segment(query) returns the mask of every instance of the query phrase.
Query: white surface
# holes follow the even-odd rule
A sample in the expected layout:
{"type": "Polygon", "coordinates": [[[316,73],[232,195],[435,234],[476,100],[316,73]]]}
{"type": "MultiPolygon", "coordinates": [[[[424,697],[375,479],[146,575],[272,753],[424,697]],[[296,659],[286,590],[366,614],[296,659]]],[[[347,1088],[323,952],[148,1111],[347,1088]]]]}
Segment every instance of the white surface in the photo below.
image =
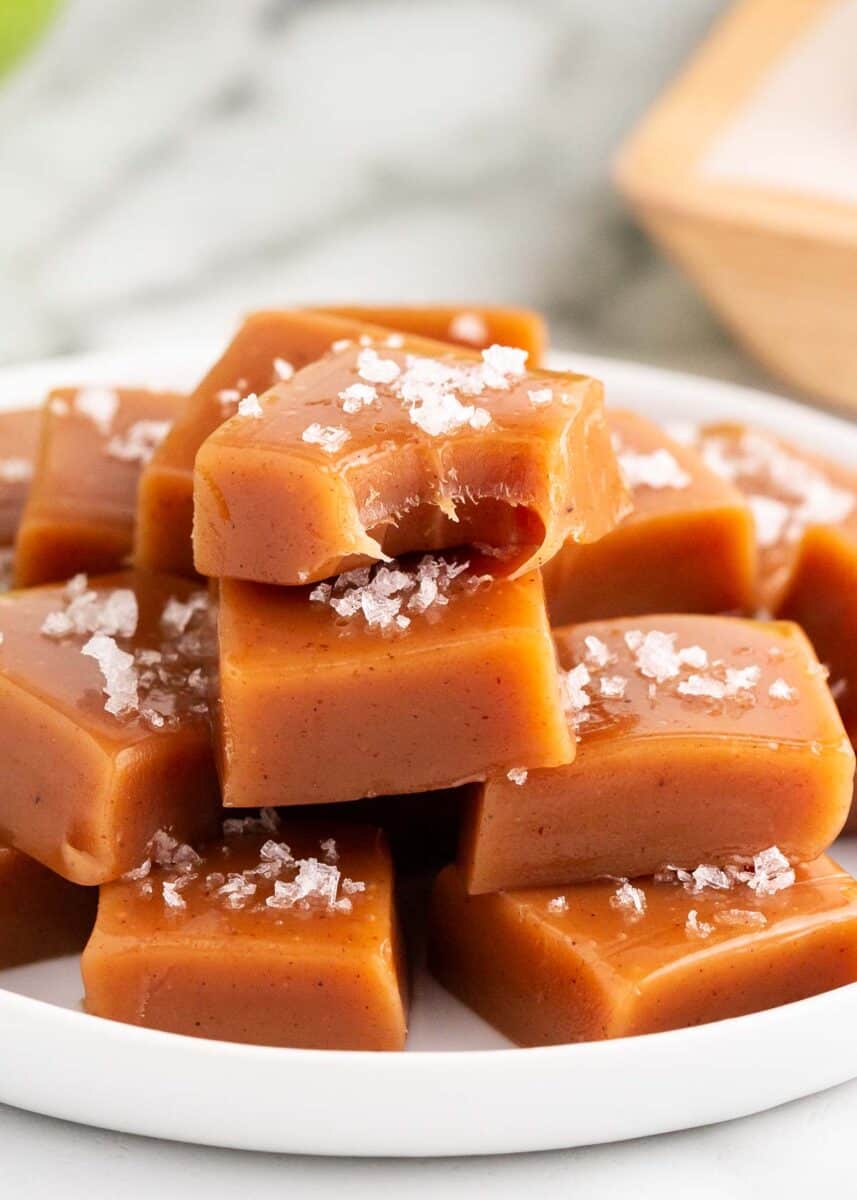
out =
{"type": "MultiPolygon", "coordinates": [[[[857,1076],[857,985],[766,1013],[694,1029],[615,1042],[530,1050],[502,1049],[503,1040],[426,979],[419,986],[408,1055],[370,1055],[278,1050],[185,1039],[97,1020],[74,1010],[79,987],[74,964],[56,963],[6,972],[5,983],[16,991],[0,992],[0,1099],[42,1112],[137,1133],[247,1148],[329,1154],[463,1154],[540,1149],[639,1136],[747,1114],[857,1076]]],[[[779,432],[850,461],[857,461],[857,435],[852,425],[764,395],[635,366],[572,356],[557,360],[602,376],[612,403],[634,407],[661,419],[738,418],[775,427],[779,432]]],[[[153,361],[163,382],[187,383],[211,355],[200,347],[165,355],[107,356],[0,373],[0,400],[19,403],[61,379],[111,382],[149,378],[153,361]]],[[[840,857],[857,866],[857,853],[843,844],[840,857]]]]}
{"type": "Polygon", "coordinates": [[[822,13],[792,49],[763,78],[744,107],[715,140],[698,164],[698,172],[705,177],[812,194],[830,199],[857,203],[857,75],[854,70],[854,48],[857,43],[857,0],[841,0],[822,13]]]}

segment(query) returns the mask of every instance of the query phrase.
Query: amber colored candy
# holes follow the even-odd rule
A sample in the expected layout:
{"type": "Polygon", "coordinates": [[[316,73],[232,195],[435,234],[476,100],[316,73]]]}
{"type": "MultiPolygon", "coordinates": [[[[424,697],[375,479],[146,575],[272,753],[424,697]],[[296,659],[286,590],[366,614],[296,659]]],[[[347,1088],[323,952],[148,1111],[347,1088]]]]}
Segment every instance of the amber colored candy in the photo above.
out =
{"type": "Polygon", "coordinates": [[[264,395],[251,412],[234,416],[206,440],[196,458],[194,540],[195,565],[202,574],[289,585],[321,579],[387,556],[482,543],[511,554],[503,570],[518,574],[549,559],[567,538],[592,542],[613,527],[628,506],[603,415],[601,384],[584,376],[527,370],[518,352],[496,347],[477,363],[457,350],[413,362],[404,349],[350,346],[332,352],[264,395]]]}
{"type": "Polygon", "coordinates": [[[828,857],[795,869],[796,882],[769,894],[788,879],[781,877],[766,887],[764,871],[748,871],[758,886],[735,882],[725,890],[644,879],[636,886],[606,879],[565,889],[536,889],[468,897],[457,868],[447,868],[436,882],[431,913],[430,966],[447,988],[513,1041],[528,1046],[588,1041],[664,1031],[757,1012],[857,981],[857,883],[828,857]]]}
{"type": "Polygon", "coordinates": [[[370,306],[323,307],[316,311],[389,328],[411,334],[481,350],[495,344],[521,348],[528,352],[528,362],[531,367],[539,367],[544,358],[548,337],[544,318],[533,310],[517,308],[451,305],[403,306],[370,306]]]}
{"type": "Polygon", "coordinates": [[[701,862],[723,865],[776,843],[791,861],[809,861],[829,846],[844,825],[851,798],[855,759],[821,668],[804,634],[792,623],[765,623],[709,616],[658,616],[587,624],[554,631],[560,663],[570,673],[572,716],[579,740],[574,766],[526,772],[526,777],[498,775],[476,788],[466,817],[461,856],[463,875],[471,892],[576,882],[604,875],[644,876],[669,863],[690,869],[701,862]]]}
{"type": "Polygon", "coordinates": [[[0,845],[0,970],[61,955],[77,953],[83,948],[90,933],[95,915],[98,891],[69,883],[17,850],[0,845]]]}
{"type": "Polygon", "coordinates": [[[311,829],[296,823],[268,832],[230,836],[204,847],[180,868],[154,867],[143,879],[119,881],[102,888],[96,925],[82,960],[86,1009],[97,1016],[177,1033],[236,1042],[321,1049],[402,1050],[406,1031],[405,973],[394,901],[392,863],[382,835],[368,827],[326,825],[311,829]]]}
{"type": "Polygon", "coordinates": [[[30,486],[39,436],[41,414],[39,409],[24,409],[0,413],[0,546],[7,546],[13,541],[30,486]]]}
{"type": "Polygon", "coordinates": [[[280,589],[230,580],[221,581],[219,610],[220,698],[216,713],[224,803],[229,806],[284,805],[332,802],[450,787],[524,761],[548,765],[571,761],[574,749],[560,702],[555,659],[538,572],[513,580],[486,580],[472,564],[450,581],[444,564],[438,578],[418,580],[427,567],[394,565],[371,574],[368,569],[355,580],[309,588],[280,589]]]}
{"type": "Polygon", "coordinates": [[[755,546],[752,516],[739,491],[706,467],[697,453],[669,438],[656,424],[632,412],[608,410],[607,416],[619,462],[631,490],[633,509],[616,528],[589,546],[567,542],[543,568],[549,614],[553,625],[654,612],[710,613],[751,610],[754,602],[755,546]]]}
{"type": "Polygon", "coordinates": [[[207,620],[200,604],[204,598],[184,579],[129,572],[89,580],[81,576],[66,588],[54,584],[0,596],[0,756],[5,764],[0,802],[0,840],[23,851],[74,883],[97,884],[116,878],[143,859],[146,844],[157,829],[172,828],[182,839],[209,835],[220,803],[204,700],[203,664],[208,653],[200,626],[207,620]],[[127,693],[131,683],[137,683],[136,697],[127,693]]]}
{"type": "Polygon", "coordinates": [[[120,568],[131,553],[137,503],[137,488],[142,467],[166,435],[185,398],[179,394],[138,389],[100,388],[60,389],[51,393],[44,406],[41,437],[32,484],[19,528],[15,552],[15,586],[24,587],[65,579],[78,572],[105,573],[120,568]]]}
{"type": "MultiPolygon", "coordinates": [[[[265,393],[275,382],[321,357],[339,340],[364,338],[382,347],[392,331],[367,323],[301,310],[255,311],[247,317],[224,352],[190,396],[171,431],[143,472],[139,492],[135,563],[144,568],[194,575],[191,538],[193,521],[193,474],[196,455],[206,438],[236,412],[239,400],[247,395],[265,393]]],[[[440,348],[438,342],[407,336],[404,344],[415,352],[431,353],[440,348]]]]}
{"type": "Polygon", "coordinates": [[[857,472],[821,456],[798,448],[769,432],[737,424],[716,424],[703,427],[695,433],[695,443],[708,466],[742,491],[754,516],[759,553],[758,604],[770,612],[779,612],[781,599],[788,587],[804,534],[812,525],[841,526],[857,514],[857,472]]]}

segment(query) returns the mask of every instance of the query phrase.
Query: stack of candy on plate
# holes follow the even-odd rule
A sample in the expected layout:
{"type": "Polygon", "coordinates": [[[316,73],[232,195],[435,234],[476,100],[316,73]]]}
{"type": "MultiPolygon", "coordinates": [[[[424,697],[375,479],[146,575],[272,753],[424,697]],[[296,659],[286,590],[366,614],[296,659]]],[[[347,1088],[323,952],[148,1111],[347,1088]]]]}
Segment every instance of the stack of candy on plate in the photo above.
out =
{"type": "Polygon", "coordinates": [[[0,515],[15,589],[0,597],[0,968],[81,949],[86,1010],[100,1017],[196,1036],[282,1046],[399,1051],[406,1041],[409,948],[427,939],[429,967],[448,989],[516,1043],[535,1046],[673,1029],[765,1009],[857,980],[857,883],[825,855],[851,809],[857,724],[857,475],[754,429],[731,426],[663,430],[638,413],[608,409],[596,379],[543,369],[543,322],[527,311],[356,308],[253,313],[190,396],[103,384],[53,391],[39,412],[0,416],[0,515]],[[400,920],[401,883],[435,872],[429,901],[400,920]]]}

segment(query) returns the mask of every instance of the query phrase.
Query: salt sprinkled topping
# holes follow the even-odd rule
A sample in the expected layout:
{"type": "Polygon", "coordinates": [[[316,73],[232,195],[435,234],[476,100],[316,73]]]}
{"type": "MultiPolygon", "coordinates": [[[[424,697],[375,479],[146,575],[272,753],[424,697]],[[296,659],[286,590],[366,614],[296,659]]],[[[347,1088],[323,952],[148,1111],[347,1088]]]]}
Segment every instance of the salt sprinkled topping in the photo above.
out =
{"type": "Polygon", "coordinates": [[[710,865],[701,865],[692,871],[669,865],[656,872],[655,879],[659,882],[675,882],[681,884],[691,895],[698,895],[708,888],[724,891],[743,883],[758,896],[772,895],[794,884],[796,875],[788,860],[777,847],[773,846],[756,854],[751,860],[741,861],[721,867],[710,865]]]}
{"type": "Polygon", "coordinates": [[[579,720],[584,709],[590,705],[591,699],[585,688],[591,681],[591,675],[586,665],[581,663],[569,670],[560,672],[560,679],[561,695],[564,709],[569,716],[579,720]]]}
{"type": "Polygon", "coordinates": [[[758,910],[733,909],[718,910],[714,916],[715,924],[727,927],[744,927],[759,929],[766,927],[767,921],[765,914],[758,910]]]}
{"type": "Polygon", "coordinates": [[[638,630],[630,630],[625,635],[626,646],[635,654],[635,664],[640,673],[661,683],[679,676],[683,664],[697,668],[707,666],[708,658],[706,653],[701,647],[695,646],[683,649],[676,650],[677,634],[654,630],[644,634],[638,630]]]}
{"type": "Polygon", "coordinates": [[[384,344],[389,348],[398,349],[404,346],[405,339],[402,334],[393,332],[385,340],[384,344]]]}
{"type": "Polygon", "coordinates": [[[374,349],[367,347],[360,351],[357,361],[357,372],[361,379],[371,384],[389,384],[398,378],[402,370],[394,359],[382,359],[374,349]]]}
{"type": "Polygon", "coordinates": [[[196,614],[207,612],[209,605],[209,599],[207,593],[201,590],[191,594],[186,602],[179,601],[176,597],[171,597],[167,602],[163,610],[160,620],[161,630],[168,636],[178,636],[184,634],[196,614]]]}
{"type": "Polygon", "coordinates": [[[494,344],[481,352],[484,365],[483,372],[483,377],[487,386],[497,388],[509,388],[508,377],[521,377],[525,374],[528,352],[518,348],[494,344]]]}
{"type": "Polygon", "coordinates": [[[323,426],[316,422],[308,426],[302,433],[302,439],[305,443],[318,445],[326,452],[332,454],[338,452],[349,439],[351,435],[348,430],[340,426],[323,426]]]}
{"type": "Polygon", "coordinates": [[[697,937],[703,939],[708,937],[713,931],[713,925],[699,920],[697,909],[690,909],[687,918],[685,925],[685,930],[688,935],[697,937]]]}
{"type": "Polygon", "coordinates": [[[95,659],[104,678],[103,692],[108,698],[104,706],[106,711],[116,716],[120,716],[136,709],[139,704],[137,675],[133,655],[120,649],[114,638],[101,634],[95,634],[82,648],[81,653],[85,656],[95,659]]]}
{"type": "Polygon", "coordinates": [[[224,410],[228,411],[240,401],[242,397],[240,389],[235,388],[224,388],[216,393],[216,398],[224,410]]]}
{"type": "Polygon", "coordinates": [[[489,331],[483,318],[477,313],[469,311],[463,311],[456,314],[451,320],[448,328],[449,336],[455,340],[465,342],[477,346],[484,345],[488,338],[489,331]]]}
{"type": "Polygon", "coordinates": [[[566,912],[568,909],[568,904],[566,896],[559,896],[549,900],[547,907],[550,912],[555,913],[566,912]]]}
{"type": "Polygon", "coordinates": [[[547,387],[546,388],[536,389],[528,391],[528,396],[531,403],[534,407],[540,407],[545,406],[551,403],[553,399],[553,392],[551,388],[547,387]]]}
{"type": "Polygon", "coordinates": [[[113,435],[105,446],[105,453],[109,456],[125,462],[139,462],[145,465],[149,462],[171,428],[171,421],[141,420],[132,424],[124,435],[113,435]]]}
{"type": "Polygon", "coordinates": [[[617,454],[620,469],[629,488],[648,487],[654,489],[683,489],[690,485],[691,479],[690,475],[682,469],[672,453],[663,447],[647,454],[643,454],[624,449],[617,454]]]}
{"type": "MultiPolygon", "coordinates": [[[[299,904],[306,907],[318,903],[329,909],[336,908],[340,874],[339,869],[335,865],[319,862],[314,856],[297,862],[297,874],[291,882],[275,881],[273,894],[267,897],[265,902],[268,907],[290,909],[299,904]]],[[[349,909],[352,902],[347,901],[349,909]]]]}
{"type": "Polygon", "coordinates": [[[248,834],[275,833],[280,829],[280,819],[275,809],[268,807],[260,809],[259,817],[231,818],[224,819],[222,827],[224,836],[248,834]]]}
{"type": "Polygon", "coordinates": [[[789,685],[785,679],[778,677],[771,684],[768,689],[768,693],[769,697],[775,700],[790,702],[795,700],[797,696],[797,689],[789,685]]]}
{"type": "Polygon", "coordinates": [[[628,681],[624,676],[602,676],[600,679],[600,693],[605,698],[621,698],[624,696],[628,681]]]}
{"type": "Polygon", "coordinates": [[[320,843],[320,848],[325,858],[326,862],[331,863],[335,863],[339,861],[339,855],[335,839],[329,838],[320,843]]]}
{"type": "Polygon", "coordinates": [[[788,860],[776,846],[766,849],[753,857],[752,875],[744,880],[757,896],[773,895],[777,892],[793,885],[795,881],[795,873],[788,860]]]}
{"type": "Polygon", "coordinates": [[[628,879],[621,879],[615,893],[610,899],[610,906],[624,912],[634,920],[641,918],[645,913],[647,906],[645,893],[642,889],[631,884],[628,879]]]}
{"type": "Polygon", "coordinates": [[[280,357],[276,357],[273,361],[273,372],[276,380],[282,382],[286,382],[292,379],[295,373],[295,368],[290,362],[280,357]]]}
{"type": "Polygon", "coordinates": [[[513,783],[518,786],[523,786],[528,777],[528,770],[525,768],[511,768],[507,773],[507,778],[513,783]]]}
{"type": "Polygon", "coordinates": [[[97,387],[87,387],[77,391],[74,400],[75,410],[83,416],[91,420],[101,434],[105,436],[109,434],[111,426],[119,405],[119,397],[115,390],[97,387]]]}
{"type": "Polygon", "coordinates": [[[602,668],[608,665],[612,659],[607,645],[600,639],[593,635],[589,635],[584,638],[584,643],[586,647],[587,656],[596,667],[602,668]]]}
{"type": "Polygon", "coordinates": [[[257,419],[263,417],[263,410],[256,393],[251,393],[239,400],[237,411],[237,416],[257,419]]]}
{"type": "Polygon", "coordinates": [[[186,902],[179,892],[180,881],[164,881],[162,885],[162,893],[165,904],[170,908],[175,909],[186,909],[186,902]]]}
{"type": "Polygon", "coordinates": [[[364,881],[356,881],[344,876],[341,882],[341,891],[347,895],[351,895],[361,893],[365,893],[366,889],[366,885],[364,881]]]}
{"type": "Polygon", "coordinates": [[[340,617],[348,619],[361,614],[369,628],[391,631],[407,629],[411,621],[405,610],[422,614],[448,605],[452,583],[470,566],[467,562],[455,564],[426,554],[414,568],[404,569],[382,565],[357,569],[340,575],[331,583],[318,584],[308,595],[312,602],[328,604],[340,617]]]}
{"type": "Polygon", "coordinates": [[[378,396],[376,388],[370,384],[356,383],[347,387],[339,393],[339,397],[343,402],[343,411],[350,414],[358,412],[364,407],[368,407],[378,400],[378,396]]]}
{"type": "Polygon", "coordinates": [[[129,589],[116,589],[100,601],[96,592],[89,589],[86,575],[78,574],[69,581],[63,592],[67,602],[64,610],[48,613],[41,627],[41,632],[44,636],[61,639],[71,635],[100,634],[111,636],[132,637],[136,631],[138,620],[138,606],[135,594],[129,589]]]}
{"type": "Polygon", "coordinates": [[[15,457],[0,460],[0,481],[7,483],[25,482],[31,479],[33,474],[33,465],[29,460],[15,457]]]}

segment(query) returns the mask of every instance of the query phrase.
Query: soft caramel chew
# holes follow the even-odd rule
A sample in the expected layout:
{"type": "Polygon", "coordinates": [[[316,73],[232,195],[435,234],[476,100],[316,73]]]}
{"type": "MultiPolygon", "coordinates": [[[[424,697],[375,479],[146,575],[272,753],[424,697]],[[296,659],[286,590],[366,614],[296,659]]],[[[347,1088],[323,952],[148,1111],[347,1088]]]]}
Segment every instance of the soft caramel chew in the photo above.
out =
{"type": "Polygon", "coordinates": [[[102,573],[120,568],[131,553],[140,471],[166,435],[185,398],[177,394],[136,389],[88,388],[56,390],[48,397],[43,412],[41,437],[33,480],[17,537],[15,557],[15,586],[24,587],[68,578],[79,571],[102,573]]]}
{"type": "Polygon", "coordinates": [[[112,880],[139,862],[150,837],[158,828],[171,828],[184,838],[209,833],[219,801],[204,700],[204,596],[183,579],[127,572],[87,581],[82,575],[67,587],[50,585],[0,596],[0,752],[4,773],[0,805],[0,839],[34,857],[64,877],[83,885],[112,880]]]}
{"type": "Polygon", "coordinates": [[[97,890],[71,884],[20,852],[0,845],[0,970],[47,958],[79,952],[85,944],[91,930],[95,914],[97,890]]]}
{"type": "Polygon", "coordinates": [[[321,1049],[402,1050],[406,1031],[404,971],[394,904],[391,858],[381,835],[371,828],[326,826],[314,829],[292,824],[277,831],[231,836],[183,859],[183,867],[154,867],[143,879],[119,881],[102,888],[96,926],[82,961],[86,1008],[94,1015],[182,1034],[239,1042],[321,1049]]]}
{"type": "Polygon", "coordinates": [[[547,561],[567,538],[587,542],[603,536],[624,512],[627,504],[603,414],[601,385],[587,377],[527,370],[521,352],[495,347],[477,361],[456,350],[416,360],[403,349],[351,346],[334,351],[267,393],[246,415],[237,414],[207,439],[196,457],[194,539],[195,564],[200,573],[287,585],[316,580],[389,555],[481,543],[510,552],[509,571],[518,573],[547,561]]]}
{"type": "Polygon", "coordinates": [[[724,864],[776,844],[793,862],[811,860],[831,844],[844,824],[851,800],[854,757],[819,663],[803,633],[791,623],[765,623],[706,616],[658,616],[587,624],[554,631],[560,662],[566,670],[579,743],[573,766],[495,776],[474,790],[465,821],[461,863],[471,892],[575,882],[605,875],[634,876],[650,874],[666,863],[691,868],[700,862],[724,864]]]}
{"type": "Polygon", "coordinates": [[[220,692],[217,721],[224,803],[230,806],[288,805],[337,801],[447,787],[525,762],[550,765],[571,761],[574,747],[561,706],[555,660],[538,572],[513,580],[479,579],[473,564],[450,580],[448,562],[431,558],[419,565],[384,567],[316,588],[281,589],[229,580],[221,581],[219,610],[220,692]]]}
{"type": "Polygon", "coordinates": [[[357,306],[325,307],[319,311],[361,322],[369,322],[406,333],[475,348],[480,350],[495,344],[518,347],[527,350],[529,366],[534,367],[541,365],[547,344],[547,329],[543,317],[535,311],[515,308],[474,306],[431,305],[427,306],[357,306]]]}
{"type": "Polygon", "coordinates": [[[642,613],[750,611],[754,602],[755,550],[752,516],[738,489],[709,470],[694,451],[671,440],[657,425],[634,413],[608,410],[608,420],[619,462],[631,491],[634,509],[612,532],[590,546],[568,542],[543,569],[550,618],[554,625],[642,613]]]}
{"type": "Polygon", "coordinates": [[[759,552],[758,602],[761,607],[777,613],[783,593],[787,589],[805,531],[815,525],[839,526],[857,515],[857,472],[825,458],[798,448],[766,431],[734,424],[704,426],[696,435],[696,444],[708,466],[743,491],[754,516],[759,552]]]}
{"type": "Polygon", "coordinates": [[[761,894],[742,882],[720,890],[644,880],[639,887],[614,881],[580,884],[559,893],[554,889],[511,891],[476,897],[468,896],[456,868],[447,868],[436,882],[431,915],[430,967],[447,988],[515,1042],[531,1046],[596,1040],[664,1031],[747,1014],[798,1000],[857,980],[857,883],[828,858],[796,868],[797,882],[771,894],[761,894]]]}
{"type": "Polygon", "coordinates": [[[25,409],[0,413],[0,546],[7,546],[13,541],[30,486],[38,441],[41,416],[39,409],[25,409]]]}
{"type": "MultiPolygon", "coordinates": [[[[193,474],[195,457],[204,440],[236,412],[240,398],[266,392],[272,385],[325,354],[335,341],[367,339],[382,347],[392,331],[364,322],[302,310],[258,311],[247,317],[223,354],[192,393],[172,429],[143,472],[140,484],[135,560],[140,567],[192,575],[193,474]]],[[[407,336],[404,344],[417,353],[433,353],[440,347],[436,342],[407,336]]]]}

